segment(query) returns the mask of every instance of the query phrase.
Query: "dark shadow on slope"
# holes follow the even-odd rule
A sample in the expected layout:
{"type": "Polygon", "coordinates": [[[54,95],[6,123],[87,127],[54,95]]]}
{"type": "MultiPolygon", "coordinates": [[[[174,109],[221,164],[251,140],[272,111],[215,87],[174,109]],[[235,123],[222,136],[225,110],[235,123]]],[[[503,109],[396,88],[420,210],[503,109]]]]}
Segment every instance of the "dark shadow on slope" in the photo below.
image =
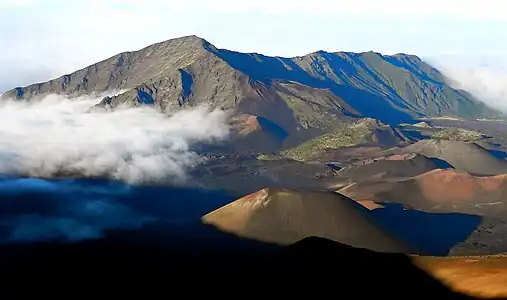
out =
{"type": "Polygon", "coordinates": [[[429,139],[432,137],[423,134],[420,131],[411,129],[412,130],[402,130],[404,135],[413,140],[417,141],[422,140],[429,139]]]}
{"type": "Polygon", "coordinates": [[[220,143],[215,143],[212,147],[204,145],[203,148],[214,149],[214,151],[238,153],[250,152],[263,153],[271,153],[278,152],[281,148],[285,139],[289,136],[287,132],[275,123],[261,116],[255,116],[260,128],[256,128],[252,131],[245,134],[241,134],[241,125],[237,128],[233,128],[229,139],[220,143]]]}
{"type": "Polygon", "coordinates": [[[499,159],[506,159],[507,157],[507,152],[499,150],[488,150],[489,153],[495,157],[499,159]]]}
{"type": "Polygon", "coordinates": [[[152,187],[135,187],[130,193],[118,200],[127,205],[136,211],[152,215],[158,218],[172,222],[197,220],[203,215],[229,203],[237,199],[237,198],[227,193],[215,190],[210,190],[194,188],[171,188],[154,186],[152,187]]]}
{"type": "Polygon", "coordinates": [[[298,122],[294,115],[294,111],[290,108],[285,100],[279,95],[278,96],[277,86],[262,83],[248,78],[248,82],[243,82],[246,92],[243,99],[237,103],[237,111],[240,112],[264,118],[280,128],[289,134],[297,132],[298,122]]]}
{"type": "MultiPolygon", "coordinates": [[[[325,74],[321,74],[323,79],[311,76],[306,72],[291,59],[285,58],[274,58],[261,55],[246,54],[224,50],[219,50],[215,54],[227,62],[234,68],[248,75],[252,78],[270,85],[272,80],[293,81],[316,88],[323,89],[329,89],[336,95],[347,101],[350,106],[365,116],[375,118],[387,124],[394,124],[412,122],[414,117],[394,107],[384,98],[372,92],[363,89],[355,88],[350,84],[344,85],[334,81],[325,74]]],[[[353,77],[357,71],[351,64],[335,54],[326,53],[326,58],[333,69],[334,74],[339,77],[346,73],[348,77],[353,77]]]]}
{"type": "Polygon", "coordinates": [[[117,202],[130,207],[137,211],[168,220],[174,220],[171,218],[194,220],[205,214],[234,200],[233,196],[219,191],[169,186],[146,185],[142,186],[130,185],[121,182],[97,179],[59,179],[11,178],[0,181],[0,217],[16,214],[21,214],[35,211],[41,214],[56,212],[56,206],[63,203],[68,204],[74,201],[89,201],[97,199],[117,202]]]}
{"type": "Polygon", "coordinates": [[[360,89],[356,89],[346,86],[334,85],[331,89],[333,93],[344,99],[347,99],[349,104],[356,110],[362,113],[363,116],[368,117],[375,118],[386,124],[395,125],[402,123],[409,123],[413,122],[414,117],[400,110],[396,109],[390,104],[384,98],[360,89]]]}
{"type": "MultiPolygon", "coordinates": [[[[403,109],[413,109],[407,106],[403,101],[403,100],[392,87],[385,83],[383,79],[375,72],[371,70],[369,66],[365,64],[365,62],[360,57],[360,55],[356,54],[349,54],[348,56],[352,59],[354,64],[361,67],[361,69],[365,71],[370,77],[374,79],[374,83],[378,86],[372,87],[380,93],[387,91],[391,96],[390,100],[394,102],[403,109]]],[[[382,56],[377,53],[369,52],[362,55],[369,55],[374,54],[377,58],[382,56]]],[[[369,84],[366,81],[365,84],[369,84]]]]}
{"type": "MultiPolygon", "coordinates": [[[[0,273],[4,278],[8,278],[10,284],[46,283],[56,290],[61,288],[53,284],[69,281],[81,287],[86,282],[86,291],[114,291],[115,295],[128,295],[132,288],[144,288],[149,286],[150,291],[154,288],[153,283],[163,281],[163,291],[178,292],[206,291],[206,287],[214,288],[245,272],[244,265],[248,263],[254,264],[266,256],[273,256],[280,250],[278,246],[240,238],[211,229],[197,223],[181,226],[170,223],[163,224],[159,223],[136,230],[116,230],[107,232],[102,238],[71,243],[55,242],[0,245],[0,262],[2,266],[0,273]],[[107,282],[105,287],[98,288],[88,282],[107,282]],[[115,287],[116,281],[120,285],[115,287]]],[[[8,288],[4,286],[3,293],[8,288]]]]}
{"type": "Polygon", "coordinates": [[[154,104],[154,100],[152,96],[148,93],[142,90],[139,90],[138,89],[136,98],[139,103],[142,104],[148,105],[152,105],[154,104]]]}
{"type": "Polygon", "coordinates": [[[380,253],[365,249],[356,248],[318,237],[309,237],[283,249],[279,264],[274,264],[280,272],[274,272],[274,276],[279,276],[289,280],[295,280],[291,284],[299,284],[298,293],[310,286],[314,288],[314,292],[322,292],[322,298],[331,295],[348,295],[343,299],[475,299],[472,297],[454,292],[414,264],[409,256],[402,254],[380,253]]]}
{"type": "MultiPolygon", "coordinates": [[[[180,69],[181,79],[181,83],[183,91],[182,90],[182,95],[184,99],[188,98],[192,92],[192,85],[194,82],[194,81],[191,74],[186,71],[180,69]]],[[[184,103],[180,103],[181,106],[184,103]]]]}
{"type": "Polygon", "coordinates": [[[288,133],[282,129],[282,128],[270,121],[262,117],[258,116],[257,115],[257,120],[262,128],[275,136],[281,141],[283,142],[288,135],[288,133]]]}
{"type": "MultiPolygon", "coordinates": [[[[212,291],[223,289],[230,291],[247,291],[249,296],[279,295],[283,293],[284,297],[301,297],[301,293],[308,292],[317,299],[333,295],[346,299],[351,296],[355,299],[410,299],[414,297],[424,299],[476,299],[452,291],[413,263],[408,256],[401,254],[387,254],[356,248],[318,237],[310,237],[285,248],[236,238],[216,233],[208,239],[199,241],[181,238],[179,244],[173,239],[169,244],[166,233],[151,236],[130,234],[128,238],[123,238],[121,232],[111,236],[109,241],[96,241],[76,244],[56,245],[16,246],[9,250],[16,255],[6,256],[6,248],[0,249],[1,273],[9,275],[9,285],[3,288],[4,293],[19,283],[25,287],[32,283],[52,283],[51,288],[60,289],[53,284],[65,284],[66,288],[76,285],[82,288],[86,281],[86,291],[97,292],[111,291],[118,295],[131,295],[133,289],[140,288],[145,296],[150,292],[156,293],[181,292],[206,296],[212,291]],[[212,246],[216,238],[229,241],[230,251],[214,252],[212,246]],[[242,252],[257,246],[256,252],[242,252]],[[106,284],[101,287],[94,284],[103,280],[106,284]],[[159,282],[163,282],[159,290],[155,285],[159,282]],[[53,270],[49,276],[48,270],[53,270]]],[[[26,289],[16,289],[18,297],[22,292],[35,292],[40,296],[41,290],[26,289]]]]}
{"type": "Polygon", "coordinates": [[[51,260],[55,262],[64,262],[69,266],[84,268],[88,267],[89,263],[99,263],[105,267],[117,262],[127,259],[132,259],[129,264],[140,265],[158,263],[163,264],[168,262],[177,263],[179,259],[183,258],[181,267],[187,264],[191,266],[195,263],[204,263],[211,262],[220,257],[226,262],[234,262],[247,261],[266,254],[272,254],[279,250],[279,246],[237,237],[204,225],[198,221],[186,223],[159,222],[146,225],[138,229],[118,229],[106,231],[101,238],[70,242],[61,240],[25,243],[20,242],[0,245],[0,262],[5,263],[13,263],[30,268],[34,266],[49,264],[51,260]],[[75,260],[76,256],[90,259],[86,264],[80,260],[75,260]]]}
{"type": "Polygon", "coordinates": [[[19,100],[23,99],[24,93],[22,88],[21,87],[17,87],[15,88],[16,94],[16,99],[19,100]]]}
{"type": "Polygon", "coordinates": [[[380,225],[397,237],[418,249],[424,254],[429,255],[447,255],[452,247],[466,240],[471,234],[481,223],[482,217],[475,215],[471,215],[455,213],[429,213],[421,211],[405,209],[401,204],[382,202],[383,208],[372,210],[371,213],[380,225]]]}
{"type": "MultiPolygon", "coordinates": [[[[438,86],[442,86],[442,83],[439,82],[428,76],[428,74],[418,70],[418,69],[410,64],[402,62],[396,57],[394,56],[382,56],[382,59],[396,67],[404,69],[408,71],[413,74],[417,74],[418,77],[422,80],[427,81],[433,84],[438,86]]],[[[406,59],[409,58],[407,54],[402,56],[406,59]]],[[[439,76],[442,76],[439,72],[438,73],[439,76]]],[[[400,57],[400,55],[397,56],[400,57]]]]}
{"type": "MultiPolygon", "coordinates": [[[[40,296],[42,291],[38,289],[29,289],[30,283],[44,284],[52,290],[68,289],[73,284],[77,286],[76,291],[111,290],[117,296],[121,294],[130,295],[133,287],[142,288],[144,293],[154,290],[154,282],[163,281],[162,289],[166,293],[178,290],[187,293],[194,291],[209,294],[210,289],[224,286],[245,289],[252,293],[282,292],[286,295],[300,295],[302,290],[325,294],[338,292],[359,297],[371,294],[376,298],[410,297],[415,293],[434,299],[449,298],[454,295],[412,265],[406,256],[385,254],[359,249],[328,241],[308,239],[281,252],[280,246],[239,238],[200,224],[201,216],[229,202],[233,198],[219,192],[167,187],[128,186],[121,183],[102,180],[50,180],[3,178],[0,182],[0,224],[5,225],[5,216],[38,212],[43,218],[69,212],[67,205],[78,203],[78,209],[89,208],[86,203],[118,203],[138,213],[153,216],[155,220],[133,228],[112,228],[102,231],[101,237],[71,242],[56,239],[43,242],[15,243],[0,245],[0,275],[9,280],[2,291],[8,294],[9,288],[16,289],[17,296],[22,292],[33,292],[40,296]],[[92,282],[106,282],[106,287],[96,287],[92,282]],[[358,279],[369,287],[357,289],[358,279]],[[290,288],[282,283],[287,281],[298,288],[290,288]],[[403,280],[403,287],[391,284],[403,280]],[[260,282],[253,290],[251,282],[260,282]],[[16,287],[23,284],[22,289],[16,287]]],[[[102,211],[93,209],[92,217],[102,211]]]]}
{"type": "Polygon", "coordinates": [[[180,225],[199,221],[201,216],[238,198],[220,191],[212,191],[194,188],[158,186],[133,186],[113,181],[89,179],[72,179],[50,180],[30,178],[4,178],[0,183],[0,243],[49,240],[80,240],[100,237],[106,230],[139,228],[147,224],[173,224],[180,225]]]}
{"type": "Polygon", "coordinates": [[[435,164],[438,168],[443,169],[454,169],[454,167],[446,161],[438,158],[432,157],[426,157],[435,164]]]}
{"type": "Polygon", "coordinates": [[[383,130],[376,129],[374,132],[372,137],[375,142],[375,144],[377,144],[381,147],[385,148],[389,148],[397,145],[401,142],[405,140],[404,139],[398,135],[395,131],[390,128],[388,130],[382,129],[383,130]]]}

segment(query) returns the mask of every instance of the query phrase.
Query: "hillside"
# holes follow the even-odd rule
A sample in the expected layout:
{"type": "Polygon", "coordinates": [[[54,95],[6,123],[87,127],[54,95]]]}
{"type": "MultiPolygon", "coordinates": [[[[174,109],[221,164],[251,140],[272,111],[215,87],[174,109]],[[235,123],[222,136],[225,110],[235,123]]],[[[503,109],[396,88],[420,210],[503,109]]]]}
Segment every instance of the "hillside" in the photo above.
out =
{"type": "Polygon", "coordinates": [[[343,124],[335,126],[329,132],[322,135],[306,141],[298,146],[283,151],[282,155],[289,158],[300,161],[304,161],[319,158],[328,150],[347,148],[362,145],[368,145],[390,147],[397,145],[403,141],[403,138],[389,126],[371,118],[362,118],[347,124],[343,124]]]}
{"type": "Polygon", "coordinates": [[[480,256],[448,257],[444,258],[436,257],[414,257],[413,261],[416,265],[444,283],[448,286],[459,292],[478,297],[507,297],[507,261],[507,255],[499,255],[497,256],[480,256]]]}
{"type": "Polygon", "coordinates": [[[378,179],[383,178],[402,178],[416,176],[430,171],[439,168],[439,164],[433,160],[421,155],[415,154],[407,154],[403,155],[396,155],[384,157],[379,157],[372,159],[368,159],[355,163],[353,163],[339,170],[336,174],[336,178],[344,178],[353,182],[357,182],[370,180],[374,178],[378,179]]]}
{"type": "Polygon", "coordinates": [[[328,128],[337,120],[346,119],[350,116],[358,115],[376,118],[387,124],[409,121],[414,117],[441,115],[452,115],[472,118],[498,116],[497,112],[490,109],[467,93],[450,87],[441,73],[415,56],[402,54],[387,56],[372,52],[360,53],[329,53],[321,51],[300,57],[286,58],[240,53],[217,48],[199,37],[187,36],[158,43],[137,51],[122,53],[85,68],[50,81],[16,88],[3,94],[2,99],[11,98],[32,100],[50,93],[64,94],[72,97],[108,91],[125,91],[117,96],[104,98],[97,109],[112,109],[123,102],[132,105],[152,105],[164,111],[193,105],[206,104],[260,117],[270,121],[289,133],[312,128],[328,128]]]}
{"type": "Polygon", "coordinates": [[[353,246],[387,252],[397,252],[406,253],[410,252],[409,248],[393,238],[387,233],[378,228],[367,210],[354,201],[335,193],[315,192],[298,192],[281,189],[264,189],[244,197],[206,215],[202,219],[205,224],[209,224],[225,232],[260,241],[285,245],[290,244],[309,236],[320,236],[353,246]]]}
{"type": "Polygon", "coordinates": [[[437,139],[449,140],[454,141],[466,141],[470,142],[477,141],[484,138],[484,135],[478,132],[464,129],[460,128],[454,128],[446,128],[432,135],[432,138],[437,139]]]}
{"type": "Polygon", "coordinates": [[[507,161],[497,158],[485,149],[474,143],[469,143],[461,141],[443,140],[437,140],[431,139],[429,140],[423,140],[409,146],[389,152],[418,153],[427,157],[437,158],[447,162],[456,169],[470,173],[474,175],[495,175],[507,173],[507,161]]]}
{"type": "Polygon", "coordinates": [[[359,182],[339,190],[340,193],[357,200],[363,200],[400,203],[417,209],[484,214],[505,212],[507,189],[507,175],[477,177],[464,172],[460,172],[450,169],[445,170],[437,169],[411,178],[378,180],[359,182]]]}

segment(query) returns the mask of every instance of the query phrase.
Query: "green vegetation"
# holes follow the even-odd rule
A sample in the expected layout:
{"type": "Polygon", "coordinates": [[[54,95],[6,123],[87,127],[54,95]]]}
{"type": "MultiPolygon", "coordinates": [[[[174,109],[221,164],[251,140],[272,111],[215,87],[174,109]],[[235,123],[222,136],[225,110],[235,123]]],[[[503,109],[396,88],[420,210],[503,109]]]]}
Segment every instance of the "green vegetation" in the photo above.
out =
{"type": "Polygon", "coordinates": [[[476,141],[481,139],[484,137],[481,133],[474,131],[464,129],[460,128],[447,128],[443,130],[436,133],[432,135],[432,138],[436,139],[440,139],[454,141],[476,141]]]}
{"type": "Polygon", "coordinates": [[[256,159],[260,161],[270,161],[282,159],[284,158],[278,155],[270,154],[262,154],[256,157],[256,159]]]}
{"type": "Polygon", "coordinates": [[[301,128],[305,129],[312,128],[321,128],[321,129],[329,127],[333,122],[335,120],[335,116],[328,114],[326,110],[320,105],[313,104],[312,102],[296,96],[279,92],[276,93],[284,100],[287,105],[292,111],[296,120],[301,128]]]}
{"type": "Polygon", "coordinates": [[[336,149],[353,146],[367,142],[372,134],[372,129],[367,126],[357,126],[360,124],[354,124],[354,125],[341,128],[334,132],[326,134],[310,140],[294,148],[283,151],[282,155],[289,158],[300,161],[304,161],[313,157],[320,152],[327,149],[336,149]]]}

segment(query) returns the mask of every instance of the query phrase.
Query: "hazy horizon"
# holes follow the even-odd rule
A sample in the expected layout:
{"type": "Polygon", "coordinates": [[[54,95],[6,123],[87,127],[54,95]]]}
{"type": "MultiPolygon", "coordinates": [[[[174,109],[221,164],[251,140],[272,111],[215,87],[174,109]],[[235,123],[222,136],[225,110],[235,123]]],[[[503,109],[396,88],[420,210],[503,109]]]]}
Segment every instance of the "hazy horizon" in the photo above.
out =
{"type": "Polygon", "coordinates": [[[175,1],[148,0],[140,2],[111,0],[97,1],[25,0],[21,1],[3,0],[0,4],[0,92],[39,81],[45,81],[63,74],[72,72],[118,53],[142,48],[156,42],[193,34],[202,37],[218,47],[243,52],[254,52],[272,56],[290,57],[307,54],[319,50],[360,52],[373,51],[385,54],[404,53],[417,55],[423,58],[475,56],[487,61],[493,57],[507,61],[507,29],[507,18],[503,13],[504,3],[496,0],[462,2],[454,0],[443,3],[437,0],[415,1],[409,6],[403,5],[404,1],[396,0],[374,1],[370,0],[344,1],[315,0],[311,2],[279,0],[275,1],[260,0],[253,3],[238,3],[228,0],[219,0],[212,3],[202,0],[186,1],[183,5],[175,1]]]}

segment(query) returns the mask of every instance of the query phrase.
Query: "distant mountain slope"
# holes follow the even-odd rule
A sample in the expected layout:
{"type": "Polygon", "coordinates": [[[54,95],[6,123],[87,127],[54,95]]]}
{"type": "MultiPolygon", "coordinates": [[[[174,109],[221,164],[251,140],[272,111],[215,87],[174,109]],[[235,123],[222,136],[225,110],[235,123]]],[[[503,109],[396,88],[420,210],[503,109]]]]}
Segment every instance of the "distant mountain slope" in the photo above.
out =
{"type": "Polygon", "coordinates": [[[268,81],[277,80],[288,80],[319,88],[329,89],[335,94],[346,100],[348,104],[365,116],[376,118],[386,123],[394,123],[409,119],[414,116],[441,116],[448,115],[474,118],[481,115],[495,116],[499,114],[476,99],[466,91],[454,89],[447,84],[444,75],[414,55],[398,54],[391,56],[385,56],[375,52],[355,53],[343,52],[331,53],[320,51],[301,57],[290,58],[270,57],[257,54],[246,54],[224,50],[217,50],[217,54],[234,67],[255,79],[268,81]]]}
{"type": "Polygon", "coordinates": [[[461,141],[457,141],[437,140],[431,139],[429,140],[423,140],[408,146],[400,150],[405,153],[417,153],[432,158],[437,158],[445,161],[458,170],[468,172],[474,175],[495,175],[507,173],[507,161],[498,158],[489,153],[487,150],[474,143],[469,143],[461,141]]]}
{"type": "Polygon", "coordinates": [[[385,157],[380,157],[351,164],[339,170],[336,174],[337,178],[345,178],[353,182],[367,181],[373,178],[379,179],[382,178],[403,178],[415,176],[439,168],[439,164],[436,162],[424,156],[416,154],[407,154],[405,155],[396,155],[385,157]]]}
{"type": "Polygon", "coordinates": [[[464,91],[456,90],[447,85],[442,74],[415,56],[401,54],[386,56],[371,52],[363,53],[329,53],[321,51],[301,57],[289,58],[271,57],[255,54],[245,54],[216,48],[206,41],[195,36],[189,36],[154,44],[138,51],[121,53],[101,62],[50,81],[17,88],[5,93],[1,98],[33,99],[45,94],[54,93],[76,96],[113,90],[128,90],[120,95],[105,98],[97,108],[110,109],[123,102],[132,105],[152,105],[163,110],[200,104],[207,104],[261,117],[269,120],[289,133],[308,128],[326,128],[336,120],[355,115],[373,117],[389,124],[410,120],[414,117],[433,115],[454,115],[464,117],[488,117],[499,115],[464,91]]]}

